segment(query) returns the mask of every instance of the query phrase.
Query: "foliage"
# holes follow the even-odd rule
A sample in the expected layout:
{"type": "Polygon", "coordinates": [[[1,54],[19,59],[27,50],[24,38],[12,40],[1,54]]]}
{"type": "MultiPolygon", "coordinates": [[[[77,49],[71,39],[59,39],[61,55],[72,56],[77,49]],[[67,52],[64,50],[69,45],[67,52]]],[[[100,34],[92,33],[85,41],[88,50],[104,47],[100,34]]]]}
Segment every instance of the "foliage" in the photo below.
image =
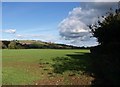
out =
{"type": "Polygon", "coordinates": [[[16,41],[11,41],[9,45],[8,46],[9,49],[16,49],[17,47],[16,43],[17,45],[16,41]]]}
{"type": "Polygon", "coordinates": [[[102,45],[103,45],[115,42],[120,42],[120,37],[119,39],[120,35],[120,9],[116,9],[115,13],[112,9],[109,10],[111,11],[107,13],[107,16],[101,16],[105,19],[101,22],[102,21],[98,21],[98,25],[89,26],[92,31],[93,36],[97,38],[99,43],[102,45]]]}
{"type": "Polygon", "coordinates": [[[11,41],[2,41],[3,44],[1,44],[3,47],[3,49],[8,49],[6,48],[13,49],[81,49],[79,48],[84,49],[88,49],[90,48],[81,47],[71,46],[73,45],[60,44],[47,42],[37,41],[33,40],[35,41],[31,40],[23,40],[25,41],[18,40],[15,40],[11,41]]]}
{"type": "Polygon", "coordinates": [[[7,47],[3,42],[2,45],[2,49],[7,49],[7,47]]]}
{"type": "MultiPolygon", "coordinates": [[[[119,56],[120,48],[120,9],[116,9],[116,11],[113,11],[111,8],[109,13],[108,11],[106,18],[105,16],[103,16],[104,20],[102,22],[98,21],[98,25],[96,25],[90,26],[91,31],[92,29],[93,36],[97,38],[99,43],[101,44],[95,47],[93,47],[90,49],[91,51],[93,62],[93,66],[95,69],[95,73],[97,77],[97,78],[102,79],[103,83],[95,82],[95,84],[110,85],[119,85],[120,81],[119,75],[120,71],[120,54],[119,56]]],[[[96,81],[98,81],[97,79],[96,81]]]]}

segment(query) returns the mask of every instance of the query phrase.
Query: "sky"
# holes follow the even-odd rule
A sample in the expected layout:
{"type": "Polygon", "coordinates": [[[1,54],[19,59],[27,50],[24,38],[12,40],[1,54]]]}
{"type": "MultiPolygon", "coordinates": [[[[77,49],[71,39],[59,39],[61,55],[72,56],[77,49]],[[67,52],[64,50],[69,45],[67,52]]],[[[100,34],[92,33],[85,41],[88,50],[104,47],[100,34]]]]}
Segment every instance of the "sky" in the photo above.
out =
{"type": "MultiPolygon", "coordinates": [[[[90,31],[87,25],[92,24],[93,24],[98,20],[98,16],[106,15],[105,14],[111,7],[114,8],[118,7],[116,2],[3,2],[2,5],[2,29],[0,32],[2,32],[2,39],[5,40],[11,40],[15,39],[22,40],[39,40],[49,42],[59,43],[68,44],[79,46],[93,46],[98,44],[97,41],[97,39],[93,37],[91,38],[89,37],[93,36],[88,32],[90,31]]],[[[101,21],[104,19],[100,18],[101,21]]]]}

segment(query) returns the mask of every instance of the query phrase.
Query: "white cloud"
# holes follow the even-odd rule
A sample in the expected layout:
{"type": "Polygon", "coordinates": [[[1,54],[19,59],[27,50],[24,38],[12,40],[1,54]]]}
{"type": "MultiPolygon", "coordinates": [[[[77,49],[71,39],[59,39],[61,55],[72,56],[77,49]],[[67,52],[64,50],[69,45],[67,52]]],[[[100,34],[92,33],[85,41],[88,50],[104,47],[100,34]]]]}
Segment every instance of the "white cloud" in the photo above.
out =
{"type": "Polygon", "coordinates": [[[20,34],[17,34],[16,37],[19,38],[24,38],[24,36],[20,34]]]}
{"type": "Polygon", "coordinates": [[[68,17],[66,18],[59,24],[58,29],[59,27],[59,32],[61,36],[67,39],[71,39],[75,38],[76,40],[76,38],[80,39],[81,37],[81,39],[86,37],[87,38],[91,36],[91,34],[89,34],[89,30],[90,31],[87,25],[94,23],[98,20],[97,16],[96,14],[98,13],[97,10],[93,9],[82,9],[81,7],[77,7],[75,8],[71,11],[69,13],[68,17]]]}
{"type": "MultiPolygon", "coordinates": [[[[104,15],[105,15],[106,11],[107,13],[111,7],[114,9],[117,7],[117,3],[114,2],[114,3],[101,2],[97,3],[99,2],[95,2],[93,3],[84,3],[84,6],[73,8],[73,10],[69,12],[67,17],[60,22],[58,26],[59,32],[59,33],[64,39],[69,40],[70,40],[73,45],[73,43],[76,44],[80,44],[77,46],[85,45],[85,43],[89,45],[95,45],[99,43],[95,42],[98,40],[92,37],[91,39],[92,33],[91,35],[89,31],[91,30],[88,27],[88,25],[91,25],[97,23],[98,20],[104,21],[103,20],[101,16],[104,15]],[[90,42],[91,44],[88,43],[90,42]],[[99,16],[99,19],[98,18],[99,16]]],[[[98,0],[94,0],[96,1],[98,0]]]]}
{"type": "Polygon", "coordinates": [[[14,36],[18,39],[22,39],[27,40],[25,39],[36,40],[40,40],[50,42],[56,42],[58,39],[59,38],[54,36],[56,35],[48,34],[17,34],[14,36]]]}
{"type": "Polygon", "coordinates": [[[28,38],[38,38],[42,36],[41,34],[16,34],[15,36],[18,38],[25,38],[23,39],[28,38]]]}
{"type": "Polygon", "coordinates": [[[3,30],[3,32],[12,34],[16,33],[16,29],[6,29],[8,30],[3,30]]]}

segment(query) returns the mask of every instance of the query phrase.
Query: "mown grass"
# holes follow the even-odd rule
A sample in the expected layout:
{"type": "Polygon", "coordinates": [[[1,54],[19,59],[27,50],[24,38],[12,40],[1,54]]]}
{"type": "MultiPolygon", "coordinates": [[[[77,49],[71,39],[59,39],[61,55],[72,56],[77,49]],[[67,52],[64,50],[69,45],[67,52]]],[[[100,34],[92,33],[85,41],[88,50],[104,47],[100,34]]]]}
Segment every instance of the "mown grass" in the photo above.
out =
{"type": "Polygon", "coordinates": [[[73,76],[74,77],[79,77],[83,74],[81,73],[84,72],[90,69],[89,56],[90,55],[84,55],[87,54],[91,51],[87,50],[68,50],[64,49],[60,50],[50,49],[24,49],[10,50],[6,49],[2,51],[2,59],[3,67],[2,74],[3,72],[2,83],[4,85],[25,85],[42,84],[46,84],[46,83],[48,79],[52,81],[53,80],[58,80],[58,78],[63,78],[64,81],[61,83],[59,84],[70,84],[71,82],[72,81],[66,78],[73,76]],[[42,81],[44,82],[41,82],[42,81]]]}

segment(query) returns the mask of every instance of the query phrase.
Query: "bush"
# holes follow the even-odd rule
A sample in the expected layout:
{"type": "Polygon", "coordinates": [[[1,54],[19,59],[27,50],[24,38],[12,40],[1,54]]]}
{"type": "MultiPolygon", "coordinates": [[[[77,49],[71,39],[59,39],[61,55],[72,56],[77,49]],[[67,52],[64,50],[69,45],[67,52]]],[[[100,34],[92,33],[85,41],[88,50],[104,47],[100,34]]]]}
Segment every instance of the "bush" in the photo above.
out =
{"type": "Polygon", "coordinates": [[[17,46],[15,41],[11,41],[9,45],[8,46],[9,49],[17,49],[17,46]]]}
{"type": "MultiPolygon", "coordinates": [[[[106,84],[117,85],[119,85],[120,81],[119,72],[120,74],[120,54],[119,56],[120,48],[120,9],[116,9],[116,10],[114,13],[111,9],[111,11],[107,13],[109,14],[104,18],[104,22],[103,20],[102,22],[98,21],[98,25],[96,25],[90,26],[93,36],[97,38],[100,45],[95,47],[93,47],[90,49],[92,54],[93,66],[96,70],[95,72],[98,77],[102,78],[102,80],[106,81],[106,84]]],[[[104,85],[103,83],[102,85],[104,85]]]]}

